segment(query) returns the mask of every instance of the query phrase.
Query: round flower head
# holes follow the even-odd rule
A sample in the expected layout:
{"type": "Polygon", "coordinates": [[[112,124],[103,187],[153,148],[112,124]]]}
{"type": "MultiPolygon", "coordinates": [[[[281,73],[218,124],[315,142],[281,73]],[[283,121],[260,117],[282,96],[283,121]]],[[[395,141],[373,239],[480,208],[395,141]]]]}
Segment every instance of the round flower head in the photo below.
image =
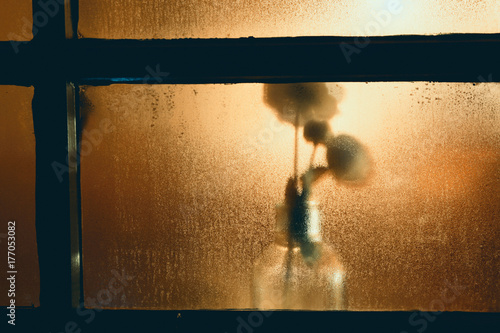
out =
{"type": "Polygon", "coordinates": [[[331,133],[331,129],[329,123],[326,121],[322,121],[310,120],[305,124],[304,129],[304,138],[309,141],[316,145],[320,143],[325,143],[327,139],[331,133]]]}
{"type": "Polygon", "coordinates": [[[292,84],[268,84],[264,85],[264,102],[274,110],[280,120],[288,123],[295,124],[297,112],[299,113],[299,126],[304,126],[304,124],[311,120],[330,120],[338,111],[337,104],[337,100],[332,94],[331,96],[325,83],[294,83],[292,84]]]}
{"type": "Polygon", "coordinates": [[[329,167],[337,180],[356,185],[361,185],[369,178],[372,167],[372,160],[366,148],[353,137],[345,134],[330,138],[327,142],[327,159],[329,167]]]}

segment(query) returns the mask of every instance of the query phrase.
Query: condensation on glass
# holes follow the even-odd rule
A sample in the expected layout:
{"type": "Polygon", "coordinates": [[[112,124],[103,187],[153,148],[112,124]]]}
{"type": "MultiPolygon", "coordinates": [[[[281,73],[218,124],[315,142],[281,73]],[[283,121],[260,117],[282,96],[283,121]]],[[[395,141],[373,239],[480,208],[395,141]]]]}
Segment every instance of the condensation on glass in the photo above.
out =
{"type": "Polygon", "coordinates": [[[0,265],[5,268],[0,273],[0,288],[5,291],[0,294],[0,306],[8,306],[11,299],[8,295],[9,286],[7,278],[7,246],[8,238],[7,222],[15,220],[16,244],[15,254],[17,274],[16,279],[16,306],[39,306],[39,278],[35,223],[35,176],[36,172],[35,141],[31,105],[34,92],[33,87],[0,86],[0,219],[2,226],[0,230],[0,265]]]}
{"type": "MultiPolygon", "coordinates": [[[[81,177],[84,294],[87,306],[140,309],[239,309],[251,307],[251,281],[254,262],[274,240],[275,206],[283,202],[287,179],[293,172],[293,127],[278,121],[276,115],[263,101],[263,84],[228,85],[114,85],[103,87],[83,86],[80,91],[82,132],[81,177]],[[117,293],[105,293],[111,281],[117,293]]],[[[327,83],[328,91],[337,96],[339,113],[330,122],[334,133],[353,135],[368,148],[374,161],[374,176],[365,187],[342,187],[329,176],[317,186],[314,199],[323,215],[322,233],[325,242],[332,245],[343,264],[348,284],[349,310],[401,310],[498,311],[498,215],[500,211],[500,87],[498,83],[327,83]]],[[[299,170],[305,170],[313,147],[301,139],[299,143],[299,170]]],[[[316,163],[325,163],[325,153],[319,148],[316,163]]]]}
{"type": "MultiPolygon", "coordinates": [[[[14,1],[0,1],[0,41],[30,41],[33,37],[32,31],[33,25],[32,1],[30,0],[18,0],[14,1]]],[[[46,23],[45,19],[49,19],[48,13],[38,14],[40,25],[45,25],[46,23]]]]}
{"type": "Polygon", "coordinates": [[[496,0],[471,1],[451,0],[385,0],[367,1],[361,0],[343,1],[260,0],[222,1],[200,0],[154,0],[150,1],[128,0],[80,0],[79,32],[81,36],[88,38],[123,39],[219,38],[308,36],[368,36],[414,34],[429,35],[449,33],[500,33],[499,11],[500,3],[496,0]]]}

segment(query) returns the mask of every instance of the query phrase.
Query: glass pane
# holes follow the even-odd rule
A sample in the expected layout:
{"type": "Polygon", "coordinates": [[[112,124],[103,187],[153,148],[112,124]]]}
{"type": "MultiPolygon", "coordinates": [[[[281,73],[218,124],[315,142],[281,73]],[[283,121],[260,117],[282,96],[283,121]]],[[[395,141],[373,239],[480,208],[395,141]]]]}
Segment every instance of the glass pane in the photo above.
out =
{"type": "Polygon", "coordinates": [[[0,300],[0,306],[8,306],[12,298],[7,291],[11,288],[7,278],[12,275],[6,271],[17,271],[15,278],[15,306],[39,306],[39,278],[35,223],[35,176],[36,172],[35,143],[31,106],[34,91],[33,87],[0,86],[0,219],[0,266],[8,268],[9,261],[14,265],[14,269],[2,269],[0,276],[0,289],[6,291],[1,293],[0,300]],[[8,231],[10,221],[15,222],[15,230],[8,231]],[[9,251],[14,250],[14,254],[9,256],[14,260],[7,259],[9,251]],[[8,239],[9,232],[14,234],[15,239],[8,239]],[[12,244],[14,248],[9,248],[12,244]],[[14,240],[15,244],[10,243],[14,240]]]}
{"type": "MultiPolygon", "coordinates": [[[[84,288],[86,306],[140,309],[228,309],[252,307],[252,282],[255,262],[274,241],[276,205],[284,202],[286,181],[293,174],[294,130],[290,123],[281,123],[271,107],[275,106],[283,120],[289,107],[313,105],[329,122],[335,139],[342,134],[353,136],[367,148],[372,161],[372,176],[363,187],[336,181],[330,172],[314,186],[313,192],[321,214],[323,242],[333,246],[345,272],[347,307],[352,310],[401,310],[498,311],[497,296],[499,292],[495,254],[498,250],[498,214],[500,207],[500,110],[500,85],[496,83],[417,83],[333,83],[312,85],[313,90],[286,90],[284,86],[253,84],[217,85],[118,85],[81,88],[82,135],[81,170],[84,288]],[[308,97],[297,101],[297,95],[308,97]]],[[[302,174],[308,168],[313,145],[304,140],[299,130],[298,169],[302,174]]],[[[321,144],[316,151],[315,165],[327,165],[326,148],[321,144]]]]}
{"type": "Polygon", "coordinates": [[[497,0],[472,1],[448,0],[381,0],[373,1],[355,0],[351,1],[251,0],[232,1],[190,0],[153,0],[149,1],[129,0],[80,0],[79,32],[85,38],[131,39],[221,38],[258,37],[311,36],[352,36],[418,34],[427,35],[449,33],[498,33],[500,4],[497,0]]]}
{"type": "MultiPolygon", "coordinates": [[[[32,31],[33,23],[32,4],[32,0],[18,0],[14,1],[0,1],[0,41],[27,41],[31,40],[33,36],[32,31]]],[[[40,14],[40,23],[44,25],[47,24],[42,21],[45,17],[48,19],[47,13],[44,14],[40,14]]]]}

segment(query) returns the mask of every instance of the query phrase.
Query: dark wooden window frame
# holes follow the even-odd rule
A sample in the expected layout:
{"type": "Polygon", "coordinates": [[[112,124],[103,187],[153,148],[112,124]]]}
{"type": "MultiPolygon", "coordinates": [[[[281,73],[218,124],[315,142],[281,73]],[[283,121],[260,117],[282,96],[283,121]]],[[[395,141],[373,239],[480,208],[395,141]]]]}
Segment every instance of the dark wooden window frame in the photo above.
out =
{"type": "MultiPolygon", "coordinates": [[[[52,168],[53,161],[65,164],[68,154],[77,152],[78,100],[78,86],[82,84],[101,85],[121,83],[174,84],[178,83],[301,82],[345,82],[349,81],[372,82],[383,81],[500,82],[500,34],[455,34],[435,36],[353,37],[324,37],[152,40],[148,41],[77,39],[78,0],[66,0],[64,7],[42,27],[34,27],[34,39],[28,43],[16,44],[20,52],[14,52],[11,42],[0,42],[0,85],[35,86],[35,94],[32,104],[36,143],[36,226],[41,281],[40,307],[33,309],[18,309],[17,322],[20,327],[27,325],[38,327],[37,331],[57,332],[132,331],[201,331],[239,332],[309,331],[310,325],[320,326],[329,331],[348,329],[353,331],[418,332],[424,325],[411,325],[412,312],[294,312],[282,311],[271,313],[240,311],[155,311],[133,310],[93,310],[82,307],[81,233],[78,162],[72,165],[60,181],[52,168]],[[262,325],[246,326],[241,322],[258,322],[263,317],[262,325]],[[351,50],[350,61],[345,56],[345,50],[351,50]]],[[[426,326],[426,332],[495,330],[499,324],[499,313],[472,313],[448,312],[432,315],[426,326]]],[[[33,14],[44,12],[38,0],[33,2],[33,14]]]]}

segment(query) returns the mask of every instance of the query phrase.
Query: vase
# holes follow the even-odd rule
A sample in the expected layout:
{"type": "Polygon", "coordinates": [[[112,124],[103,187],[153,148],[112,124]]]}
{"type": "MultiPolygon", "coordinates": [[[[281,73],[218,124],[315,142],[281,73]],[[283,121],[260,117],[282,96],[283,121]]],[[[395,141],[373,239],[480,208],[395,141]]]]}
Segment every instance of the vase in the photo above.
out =
{"type": "Polygon", "coordinates": [[[262,310],[347,310],[346,287],[346,279],[343,265],[331,246],[323,242],[321,234],[321,216],[316,202],[309,201],[306,205],[304,223],[303,234],[295,235],[291,224],[290,211],[285,204],[276,205],[276,222],[274,242],[266,248],[254,264],[252,286],[253,307],[262,310]]]}

